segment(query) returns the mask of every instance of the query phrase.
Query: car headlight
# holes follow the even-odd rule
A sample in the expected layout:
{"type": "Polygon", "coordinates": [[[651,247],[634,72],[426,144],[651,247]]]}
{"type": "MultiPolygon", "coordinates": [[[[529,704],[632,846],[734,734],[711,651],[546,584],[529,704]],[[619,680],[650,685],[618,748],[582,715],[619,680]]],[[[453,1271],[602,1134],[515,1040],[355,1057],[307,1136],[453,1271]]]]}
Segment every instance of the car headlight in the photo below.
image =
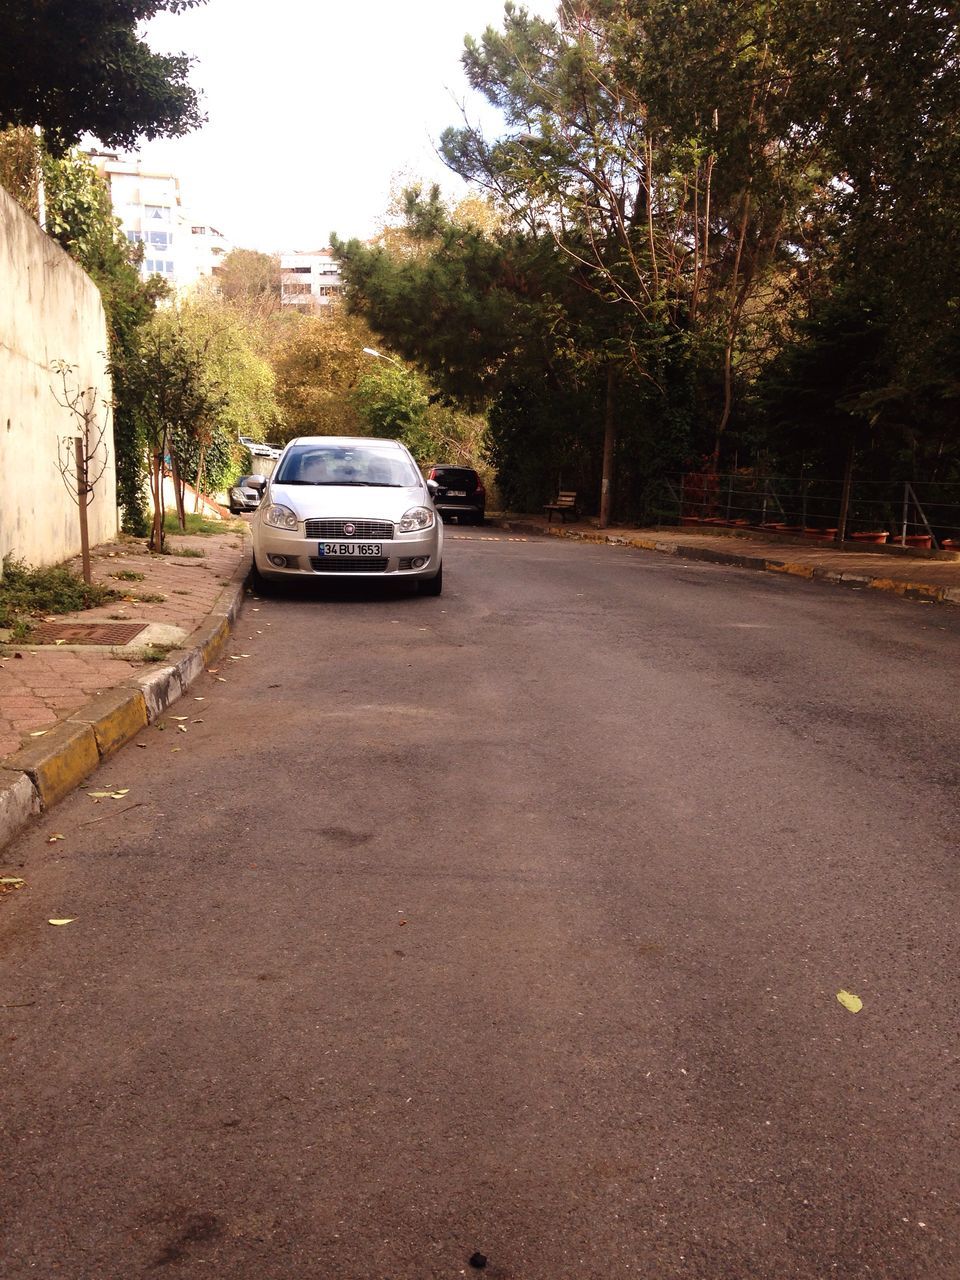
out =
{"type": "Polygon", "coordinates": [[[266,509],[263,516],[264,522],[271,527],[290,530],[297,530],[299,522],[296,513],[286,506],[279,504],[271,504],[266,509]]]}
{"type": "Polygon", "coordinates": [[[434,513],[427,507],[419,506],[411,509],[406,512],[399,523],[398,528],[400,532],[420,531],[431,528],[434,523],[434,513]]]}

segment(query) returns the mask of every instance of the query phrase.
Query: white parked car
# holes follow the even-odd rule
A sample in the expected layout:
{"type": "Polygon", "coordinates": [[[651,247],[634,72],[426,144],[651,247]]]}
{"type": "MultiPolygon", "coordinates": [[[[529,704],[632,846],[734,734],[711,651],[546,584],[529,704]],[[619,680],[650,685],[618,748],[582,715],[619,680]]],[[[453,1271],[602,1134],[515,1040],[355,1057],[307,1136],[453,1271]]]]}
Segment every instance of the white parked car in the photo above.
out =
{"type": "Polygon", "coordinates": [[[408,450],[398,441],[363,437],[303,437],[289,442],[274,470],[252,524],[255,576],[267,582],[333,575],[357,578],[408,578],[416,581],[423,594],[440,595],[442,588],[443,527],[434,506],[431,489],[408,450]]]}

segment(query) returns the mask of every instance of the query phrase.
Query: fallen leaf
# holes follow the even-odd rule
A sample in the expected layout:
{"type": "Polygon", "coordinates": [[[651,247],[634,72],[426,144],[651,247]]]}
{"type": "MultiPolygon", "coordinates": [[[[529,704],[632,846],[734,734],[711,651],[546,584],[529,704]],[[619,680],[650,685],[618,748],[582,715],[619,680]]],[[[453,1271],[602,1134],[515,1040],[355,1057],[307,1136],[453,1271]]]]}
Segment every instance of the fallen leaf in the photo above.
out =
{"type": "Polygon", "coordinates": [[[188,731],[186,725],[180,723],[177,727],[178,731],[186,733],[188,731]]]}
{"type": "Polygon", "coordinates": [[[90,797],[95,799],[108,798],[114,793],[106,791],[99,791],[88,793],[90,797]]]}
{"type": "Polygon", "coordinates": [[[206,697],[200,696],[196,696],[194,700],[199,701],[204,701],[206,697]]]}
{"type": "Polygon", "coordinates": [[[857,995],[845,990],[840,990],[836,997],[839,1003],[850,1012],[857,1013],[863,1008],[863,1002],[857,995]]]}
{"type": "Polygon", "coordinates": [[[39,731],[33,731],[28,735],[33,738],[43,736],[49,731],[46,730],[39,731]]]}
{"type": "Polygon", "coordinates": [[[176,721],[185,721],[190,717],[186,716],[171,716],[170,718],[176,721]]]}
{"type": "Polygon", "coordinates": [[[146,749],[147,745],[148,744],[142,743],[137,743],[136,746],[141,749],[146,749]]]}
{"type": "Polygon", "coordinates": [[[60,833],[55,833],[50,835],[47,839],[47,843],[52,843],[64,840],[65,836],[60,833]]]}
{"type": "Polygon", "coordinates": [[[193,724],[203,724],[204,720],[201,718],[197,718],[192,721],[193,724]]]}
{"type": "Polygon", "coordinates": [[[219,668],[208,668],[207,671],[210,674],[216,674],[219,670],[219,668]]]}
{"type": "Polygon", "coordinates": [[[224,677],[218,676],[216,678],[218,682],[227,683],[227,681],[224,677]]]}
{"type": "Polygon", "coordinates": [[[0,877],[0,885],[21,885],[26,882],[20,877],[0,877]]]}
{"type": "Polygon", "coordinates": [[[55,926],[64,926],[74,922],[74,918],[52,918],[48,920],[48,924],[55,926]]]}

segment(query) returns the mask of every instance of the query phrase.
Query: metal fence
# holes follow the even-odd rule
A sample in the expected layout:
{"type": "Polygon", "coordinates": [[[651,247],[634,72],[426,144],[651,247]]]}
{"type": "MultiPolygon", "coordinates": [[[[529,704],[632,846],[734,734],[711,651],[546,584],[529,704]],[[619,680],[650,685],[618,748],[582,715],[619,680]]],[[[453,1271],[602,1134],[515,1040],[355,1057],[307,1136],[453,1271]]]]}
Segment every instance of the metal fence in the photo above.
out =
{"type": "MultiPolygon", "coordinates": [[[[649,515],[664,523],[752,528],[828,541],[836,539],[841,520],[843,489],[841,481],[759,475],[749,472],[728,473],[691,473],[667,477],[649,487],[644,500],[649,515]]],[[[845,536],[855,541],[930,549],[960,549],[960,485],[953,483],[916,483],[908,481],[854,481],[850,490],[845,536]]]]}

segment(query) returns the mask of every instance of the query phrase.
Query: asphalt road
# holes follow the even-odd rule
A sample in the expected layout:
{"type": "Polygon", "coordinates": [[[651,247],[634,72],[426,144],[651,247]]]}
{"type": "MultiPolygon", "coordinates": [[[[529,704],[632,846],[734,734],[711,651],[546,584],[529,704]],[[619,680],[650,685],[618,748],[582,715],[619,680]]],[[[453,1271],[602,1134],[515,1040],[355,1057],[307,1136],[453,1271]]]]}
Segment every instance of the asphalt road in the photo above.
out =
{"type": "Polygon", "coordinates": [[[957,784],[960,611],[606,547],[450,529],[443,597],[348,591],[248,602],[228,654],[167,717],[102,769],[89,790],[130,788],[122,801],[76,794],[3,856],[27,886],[1,900],[0,1275],[100,1280],[169,1275],[246,1280],[428,1280],[469,1275],[476,1252],[496,1280],[942,1278],[960,1275],[957,784]],[[861,997],[860,1013],[841,1007],[839,990],[861,997]]]}

